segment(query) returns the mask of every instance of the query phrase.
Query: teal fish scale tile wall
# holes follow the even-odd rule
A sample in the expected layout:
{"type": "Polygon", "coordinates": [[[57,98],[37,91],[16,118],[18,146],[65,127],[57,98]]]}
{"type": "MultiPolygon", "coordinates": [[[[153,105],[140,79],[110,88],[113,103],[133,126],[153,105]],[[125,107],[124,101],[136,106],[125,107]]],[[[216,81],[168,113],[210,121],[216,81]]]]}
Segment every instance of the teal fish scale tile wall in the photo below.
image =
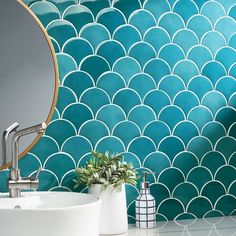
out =
{"type": "MultiPolygon", "coordinates": [[[[54,0],[46,1],[26,0],[24,1],[39,18],[49,34],[57,55],[60,77],[59,95],[53,119],[39,143],[19,162],[24,175],[33,175],[40,165],[43,170],[40,176],[40,190],[60,191],[74,191],[73,187],[74,169],[78,166],[83,166],[90,157],[90,149],[123,153],[125,160],[132,163],[141,176],[142,171],[150,171],[151,190],[157,202],[157,220],[168,220],[236,214],[236,30],[236,5],[235,0],[126,0],[54,0]]],[[[139,195],[138,188],[127,185],[127,207],[130,222],[134,222],[134,199],[139,195]]],[[[1,178],[7,177],[7,170],[0,172],[1,178]]],[[[1,190],[7,189],[2,180],[1,190]]],[[[75,191],[87,191],[81,188],[75,191]]]]}

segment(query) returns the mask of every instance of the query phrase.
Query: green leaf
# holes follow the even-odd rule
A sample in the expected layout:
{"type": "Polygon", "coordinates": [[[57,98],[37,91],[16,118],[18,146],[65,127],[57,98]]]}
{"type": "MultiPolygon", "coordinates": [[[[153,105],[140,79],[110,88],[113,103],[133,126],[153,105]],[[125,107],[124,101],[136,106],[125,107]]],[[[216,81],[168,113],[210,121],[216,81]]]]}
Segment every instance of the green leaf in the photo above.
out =
{"type": "Polygon", "coordinates": [[[74,187],[78,187],[81,185],[91,186],[91,184],[102,184],[102,190],[105,190],[109,186],[110,186],[116,189],[120,189],[124,183],[128,183],[133,185],[137,185],[137,171],[135,171],[131,163],[127,163],[123,161],[124,157],[120,154],[109,154],[108,150],[105,154],[96,151],[90,151],[93,156],[87,163],[85,167],[76,168],[75,172],[77,175],[77,179],[73,181],[76,183],[74,187]]]}

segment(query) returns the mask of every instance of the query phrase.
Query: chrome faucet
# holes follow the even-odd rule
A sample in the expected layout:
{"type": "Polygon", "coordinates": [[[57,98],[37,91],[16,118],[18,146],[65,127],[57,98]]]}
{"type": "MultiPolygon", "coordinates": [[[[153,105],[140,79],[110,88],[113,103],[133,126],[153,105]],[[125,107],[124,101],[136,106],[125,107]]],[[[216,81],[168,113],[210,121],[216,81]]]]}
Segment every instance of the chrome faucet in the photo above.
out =
{"type": "Polygon", "coordinates": [[[19,126],[20,125],[16,122],[10,126],[3,132],[2,143],[2,149],[3,165],[5,165],[6,164],[8,159],[7,158],[9,155],[9,147],[8,143],[9,135],[13,132],[17,131],[17,129],[19,126]]]}
{"type": "Polygon", "coordinates": [[[10,171],[8,182],[9,193],[11,198],[17,198],[21,196],[21,190],[36,189],[38,188],[39,183],[38,179],[41,169],[39,168],[37,172],[35,177],[21,177],[20,172],[20,170],[18,166],[19,146],[19,139],[23,136],[33,133],[37,132],[38,133],[43,133],[47,126],[43,121],[43,123],[27,128],[17,131],[15,133],[13,137],[12,148],[12,168],[10,171]]]}

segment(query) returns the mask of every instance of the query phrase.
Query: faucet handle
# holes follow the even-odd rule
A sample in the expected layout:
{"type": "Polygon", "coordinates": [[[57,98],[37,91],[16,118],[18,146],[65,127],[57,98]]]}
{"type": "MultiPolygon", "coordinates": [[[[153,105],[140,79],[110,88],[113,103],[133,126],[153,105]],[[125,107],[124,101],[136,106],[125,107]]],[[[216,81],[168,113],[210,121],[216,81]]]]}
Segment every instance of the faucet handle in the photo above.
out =
{"type": "Polygon", "coordinates": [[[41,172],[41,168],[40,166],[36,173],[36,177],[35,175],[34,180],[38,180],[40,172],[41,172]]]}

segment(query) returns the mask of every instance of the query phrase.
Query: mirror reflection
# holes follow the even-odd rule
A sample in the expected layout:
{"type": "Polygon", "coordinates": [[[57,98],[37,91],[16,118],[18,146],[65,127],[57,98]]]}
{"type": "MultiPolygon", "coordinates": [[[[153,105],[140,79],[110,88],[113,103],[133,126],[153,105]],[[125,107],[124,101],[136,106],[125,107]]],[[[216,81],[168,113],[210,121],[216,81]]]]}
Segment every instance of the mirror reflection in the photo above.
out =
{"type": "MultiPolygon", "coordinates": [[[[44,121],[49,122],[53,112],[55,104],[57,92],[57,76],[56,61],[50,41],[43,28],[27,7],[20,1],[10,0],[1,3],[0,12],[0,112],[0,134],[2,135],[5,129],[16,122],[19,124],[19,129],[23,129],[44,121]]],[[[21,139],[19,152],[22,156],[29,151],[39,138],[41,133],[34,133],[21,139]]],[[[11,160],[11,154],[8,155],[6,162],[4,159],[4,150],[0,144],[0,167],[4,165],[11,160]]],[[[14,134],[9,133],[10,137],[14,134]]]]}

